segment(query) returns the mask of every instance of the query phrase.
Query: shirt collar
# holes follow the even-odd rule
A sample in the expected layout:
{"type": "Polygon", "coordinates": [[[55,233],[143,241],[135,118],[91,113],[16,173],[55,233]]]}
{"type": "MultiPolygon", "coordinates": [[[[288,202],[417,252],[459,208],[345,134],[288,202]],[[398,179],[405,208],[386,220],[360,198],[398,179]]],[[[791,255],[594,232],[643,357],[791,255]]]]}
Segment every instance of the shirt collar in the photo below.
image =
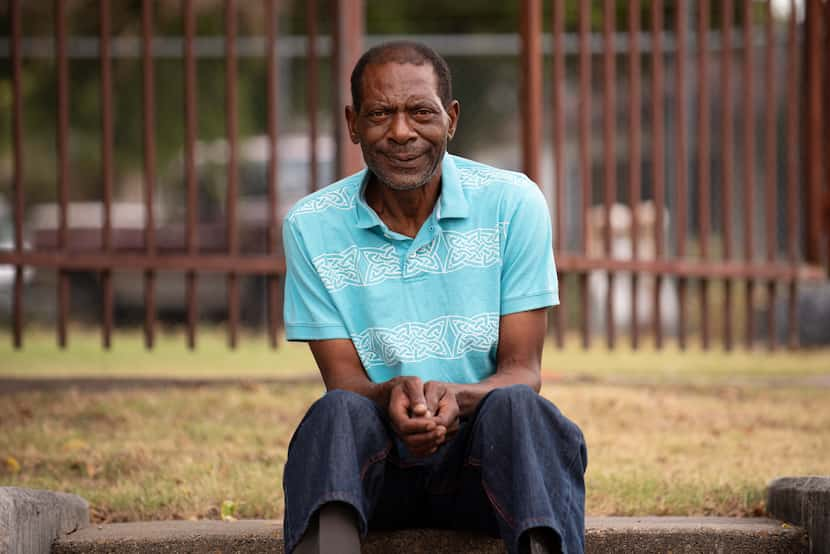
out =
{"type": "MultiPolygon", "coordinates": [[[[466,218],[468,214],[468,204],[459,180],[457,169],[452,155],[445,153],[442,163],[442,175],[441,192],[438,199],[436,209],[436,219],[440,220],[451,218],[466,218]]],[[[381,220],[365,200],[365,188],[369,180],[370,171],[364,170],[355,204],[356,224],[358,228],[367,229],[381,225],[381,220]]]]}

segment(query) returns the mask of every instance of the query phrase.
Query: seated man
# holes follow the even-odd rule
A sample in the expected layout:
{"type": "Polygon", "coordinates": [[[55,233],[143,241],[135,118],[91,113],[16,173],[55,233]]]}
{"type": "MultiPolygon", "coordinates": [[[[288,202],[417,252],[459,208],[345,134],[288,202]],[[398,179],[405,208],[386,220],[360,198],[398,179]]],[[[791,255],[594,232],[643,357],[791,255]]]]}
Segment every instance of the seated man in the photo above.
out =
{"type": "Polygon", "coordinates": [[[360,552],[359,536],[374,528],[432,527],[476,530],[503,538],[510,552],[582,552],[584,543],[584,473],[587,461],[582,432],[539,394],[541,356],[546,328],[546,308],[559,303],[551,240],[551,226],[546,201],[536,185],[521,174],[501,170],[445,153],[458,123],[460,105],[452,99],[450,73],[445,61],[430,48],[416,42],[394,42],[371,48],[357,63],[351,77],[352,105],[344,109],[352,141],[360,146],[368,169],[335,183],[301,200],[287,216],[283,231],[286,260],[285,322],[288,340],[308,341],[328,392],[311,407],[292,438],[284,474],[286,552],[360,552]]]}

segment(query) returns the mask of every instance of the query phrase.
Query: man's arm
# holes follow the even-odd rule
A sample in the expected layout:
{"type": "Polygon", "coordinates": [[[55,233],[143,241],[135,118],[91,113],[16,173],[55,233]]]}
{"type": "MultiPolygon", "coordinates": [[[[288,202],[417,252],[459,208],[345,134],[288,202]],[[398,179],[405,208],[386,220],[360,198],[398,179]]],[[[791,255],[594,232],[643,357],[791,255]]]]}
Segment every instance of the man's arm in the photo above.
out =
{"type": "Polygon", "coordinates": [[[538,392],[541,386],[541,358],[547,325],[547,308],[519,312],[502,316],[500,323],[496,373],[478,384],[446,384],[447,389],[454,394],[462,416],[473,414],[481,399],[494,389],[517,384],[525,384],[538,392]]]}

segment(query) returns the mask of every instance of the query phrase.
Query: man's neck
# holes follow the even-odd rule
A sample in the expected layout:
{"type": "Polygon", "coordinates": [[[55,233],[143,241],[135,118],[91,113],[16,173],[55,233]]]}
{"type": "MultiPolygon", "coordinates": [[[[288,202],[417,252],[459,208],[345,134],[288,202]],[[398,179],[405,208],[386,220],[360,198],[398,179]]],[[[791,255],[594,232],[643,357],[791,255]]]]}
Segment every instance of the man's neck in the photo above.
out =
{"type": "Polygon", "coordinates": [[[366,200],[390,230],[414,238],[423,224],[429,216],[433,209],[441,190],[441,179],[439,174],[424,186],[411,190],[395,190],[379,182],[373,174],[367,187],[366,194],[366,200]]]}

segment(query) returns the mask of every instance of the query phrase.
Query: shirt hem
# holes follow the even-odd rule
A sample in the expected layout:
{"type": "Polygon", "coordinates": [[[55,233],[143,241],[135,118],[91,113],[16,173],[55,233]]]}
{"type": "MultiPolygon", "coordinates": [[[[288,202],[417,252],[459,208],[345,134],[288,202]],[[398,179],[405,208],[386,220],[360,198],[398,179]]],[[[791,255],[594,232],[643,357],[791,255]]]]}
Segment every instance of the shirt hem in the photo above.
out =
{"type": "Polygon", "coordinates": [[[286,341],[293,341],[323,340],[332,339],[351,339],[351,337],[345,328],[339,325],[301,324],[286,324],[286,341]]]}
{"type": "Polygon", "coordinates": [[[554,306],[560,303],[557,291],[545,291],[543,292],[502,300],[501,306],[500,315],[506,315],[519,312],[554,306]]]}

